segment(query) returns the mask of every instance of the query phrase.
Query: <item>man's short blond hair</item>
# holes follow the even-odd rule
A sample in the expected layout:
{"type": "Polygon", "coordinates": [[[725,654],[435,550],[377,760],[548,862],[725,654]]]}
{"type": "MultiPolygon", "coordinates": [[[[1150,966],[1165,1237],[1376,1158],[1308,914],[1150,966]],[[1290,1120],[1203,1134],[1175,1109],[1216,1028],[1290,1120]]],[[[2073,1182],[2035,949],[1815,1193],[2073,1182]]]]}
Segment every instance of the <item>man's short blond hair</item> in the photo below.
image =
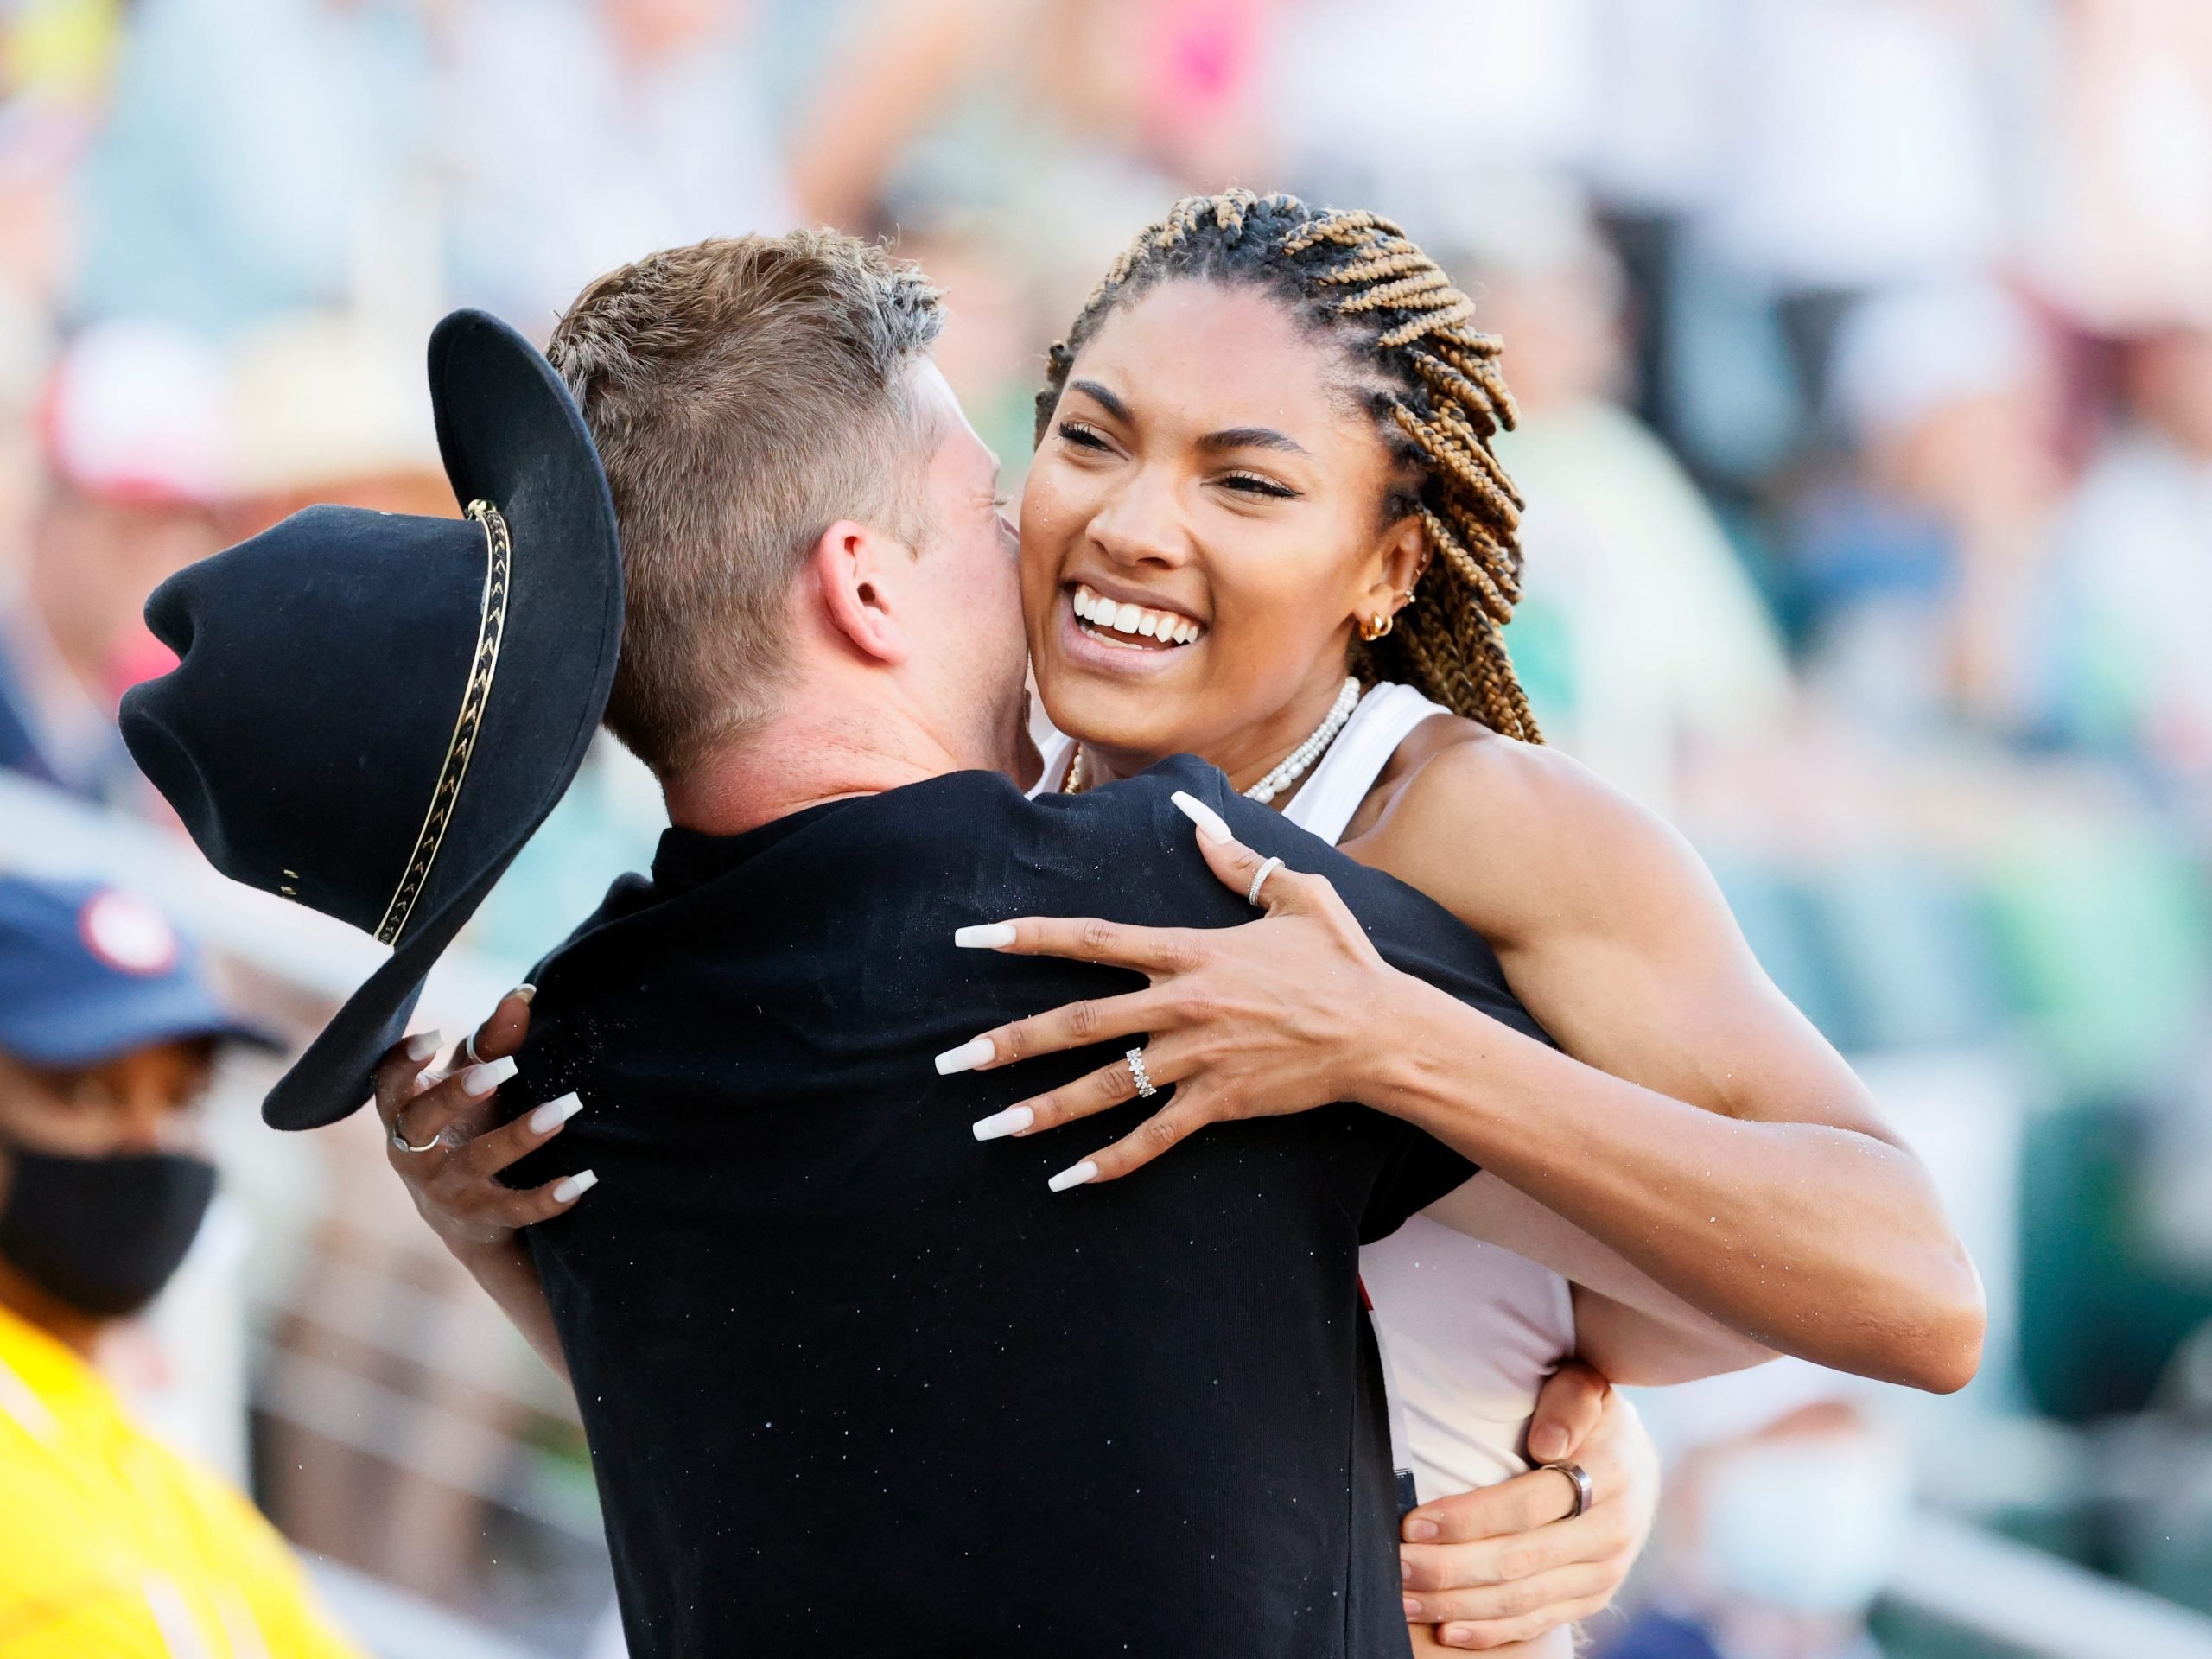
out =
{"type": "Polygon", "coordinates": [[[871,244],[830,232],[796,231],[785,235],[717,238],[658,253],[601,277],[583,290],[555,329],[548,355],[576,397],[607,471],[621,537],[626,592],[626,639],[605,721],[620,739],[664,776],[756,727],[776,712],[787,679],[789,594],[809,552],[832,523],[849,518],[918,543],[919,490],[936,436],[909,404],[906,378],[943,327],[938,293],[917,269],[871,244]]]}

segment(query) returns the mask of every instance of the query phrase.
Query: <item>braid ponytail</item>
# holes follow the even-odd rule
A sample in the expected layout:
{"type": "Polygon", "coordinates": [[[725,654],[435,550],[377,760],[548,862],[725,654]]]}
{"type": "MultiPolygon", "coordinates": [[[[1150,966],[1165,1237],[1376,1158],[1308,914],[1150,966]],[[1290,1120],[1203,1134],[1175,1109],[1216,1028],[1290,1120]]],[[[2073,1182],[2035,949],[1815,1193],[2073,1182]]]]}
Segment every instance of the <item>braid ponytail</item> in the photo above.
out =
{"type": "Polygon", "coordinates": [[[1252,284],[1277,295],[1315,332],[1335,340],[1380,379],[1370,399],[1380,434],[1397,460],[1421,475],[1417,498],[1399,508],[1418,514],[1433,553],[1390,634],[1355,645],[1355,668],[1364,678],[1402,678],[1454,711],[1503,734],[1535,743],[1542,741],[1502,632],[1521,594],[1522,556],[1516,537],[1523,501],[1490,446],[1497,432],[1514,427],[1517,412],[1496,365],[1503,341],[1470,327],[1474,304],[1396,225],[1371,213],[1315,210],[1291,195],[1236,191],[1183,199],[1115,261],[1063,340],[1052,346],[1037,404],[1036,439],[1044,438],[1077,354],[1117,307],[1171,277],[1252,284]]]}

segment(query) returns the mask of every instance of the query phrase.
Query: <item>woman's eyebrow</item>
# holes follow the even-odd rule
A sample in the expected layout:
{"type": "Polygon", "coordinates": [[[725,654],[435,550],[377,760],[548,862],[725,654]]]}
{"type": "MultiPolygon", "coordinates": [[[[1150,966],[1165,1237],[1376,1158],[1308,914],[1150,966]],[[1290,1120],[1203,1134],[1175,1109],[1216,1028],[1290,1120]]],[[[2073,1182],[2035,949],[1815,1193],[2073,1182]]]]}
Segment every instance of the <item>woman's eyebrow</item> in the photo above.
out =
{"type": "MultiPolygon", "coordinates": [[[[1257,447],[1311,459],[1310,452],[1287,434],[1274,429],[1260,426],[1247,426],[1223,429],[1206,435],[1197,441],[1198,448],[1210,453],[1257,447]]],[[[1113,418],[1124,423],[1133,423],[1127,404],[1103,385],[1090,380],[1070,381],[1069,389],[1089,397],[1113,418]]]]}
{"type": "Polygon", "coordinates": [[[1114,419],[1127,423],[1131,422],[1130,413],[1126,404],[1115,394],[1099,384],[1087,380],[1076,380],[1070,383],[1070,390],[1083,393],[1097,404],[1114,419]]]}
{"type": "Polygon", "coordinates": [[[1206,435],[1197,441],[1198,448],[1209,451],[1223,451],[1252,448],[1265,448],[1309,458],[1310,452],[1287,435],[1274,429],[1256,426],[1226,429],[1206,435]]]}

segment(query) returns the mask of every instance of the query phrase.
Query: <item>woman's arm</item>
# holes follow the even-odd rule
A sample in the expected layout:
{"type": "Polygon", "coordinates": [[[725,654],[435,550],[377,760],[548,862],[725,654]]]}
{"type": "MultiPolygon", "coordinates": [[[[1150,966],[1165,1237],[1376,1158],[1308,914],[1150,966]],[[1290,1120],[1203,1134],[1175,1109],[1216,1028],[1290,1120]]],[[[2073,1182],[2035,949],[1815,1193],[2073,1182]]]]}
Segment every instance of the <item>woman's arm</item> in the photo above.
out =
{"type": "MultiPolygon", "coordinates": [[[[1284,871],[1265,884],[1263,921],[1224,930],[1136,929],[1090,918],[1019,918],[1003,950],[1113,963],[1147,975],[1147,990],[1047,1013],[988,1033],[994,1064],[1144,1033],[1151,1080],[1178,1084],[1174,1099],[1135,1132],[1074,1166],[1064,1185],[1118,1179],[1206,1122],[1357,1100],[1416,1124],[1636,1263],[1661,1285],[1764,1345],[1839,1369],[1941,1392],[1961,1388],[1976,1370],[1986,1314],[1980,1284],[1921,1166],[1879,1120],[1861,1084],[1758,968],[1707,873],[1673,832],[1559,756],[1491,737],[1437,755],[1408,786],[1359,853],[1439,899],[1494,942],[1516,993],[1567,1050],[1551,1048],[1388,966],[1325,879],[1284,871]]],[[[1035,1133],[1129,1100],[1136,1091],[1125,1060],[1000,1114],[983,1133],[1035,1133]]],[[[1261,863],[1202,803],[1190,802],[1202,852],[1224,885],[1244,893],[1261,863]]]]}
{"type": "Polygon", "coordinates": [[[437,1047],[437,1033],[419,1033],[389,1050],[375,1072],[375,1105],[385,1127],[387,1158],[428,1224],[556,1375],[568,1381],[566,1362],[539,1274],[519,1229],[570,1209],[590,1184],[565,1177],[529,1190],[512,1190],[498,1181],[499,1172],[557,1135],[567,1119],[554,1113],[531,1113],[499,1125],[497,1064],[519,1051],[529,1030],[529,990],[522,987],[506,996],[475,1034],[474,1052],[487,1065],[472,1067],[457,1056],[454,1070],[424,1079],[423,1071],[437,1047]]]}
{"type": "Polygon", "coordinates": [[[1362,855],[1446,904],[1493,943],[1514,991],[1561,1049],[1527,1039],[1404,976],[1386,1003],[1397,1039],[1379,1053],[1360,1098],[1416,1122],[1635,1262],[1662,1284],[1767,1344],[1840,1368],[1948,1392],[1974,1375],[1986,1316],[1980,1282],[1920,1163],[1882,1120],[1864,1084],[1762,971],[1704,864],[1671,828],[1560,754],[1484,737],[1446,748],[1411,779],[1362,855]]]}
{"type": "Polygon", "coordinates": [[[1567,1279],[1573,1292],[1577,1354],[1612,1382],[1637,1387],[1669,1384],[1749,1368],[1775,1357],[1773,1351],[1740,1334],[1672,1294],[1617,1253],[1485,1171],[1429,1207],[1424,1214],[1458,1232],[1511,1251],[1567,1279]]]}

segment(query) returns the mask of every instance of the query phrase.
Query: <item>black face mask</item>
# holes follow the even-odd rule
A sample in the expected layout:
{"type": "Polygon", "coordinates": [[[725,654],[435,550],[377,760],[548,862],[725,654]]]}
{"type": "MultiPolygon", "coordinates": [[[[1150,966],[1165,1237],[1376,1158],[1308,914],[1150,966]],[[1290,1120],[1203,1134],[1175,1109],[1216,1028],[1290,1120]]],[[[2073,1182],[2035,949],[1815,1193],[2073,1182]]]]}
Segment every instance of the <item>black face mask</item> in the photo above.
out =
{"type": "Polygon", "coordinates": [[[113,1317],[134,1313],[152,1300],[180,1266],[196,1236],[216,1188],[214,1166],[196,1157],[163,1152],[81,1158],[42,1153],[9,1144],[10,1174],[0,1208],[0,1255],[56,1300],[89,1314],[113,1317]]]}

